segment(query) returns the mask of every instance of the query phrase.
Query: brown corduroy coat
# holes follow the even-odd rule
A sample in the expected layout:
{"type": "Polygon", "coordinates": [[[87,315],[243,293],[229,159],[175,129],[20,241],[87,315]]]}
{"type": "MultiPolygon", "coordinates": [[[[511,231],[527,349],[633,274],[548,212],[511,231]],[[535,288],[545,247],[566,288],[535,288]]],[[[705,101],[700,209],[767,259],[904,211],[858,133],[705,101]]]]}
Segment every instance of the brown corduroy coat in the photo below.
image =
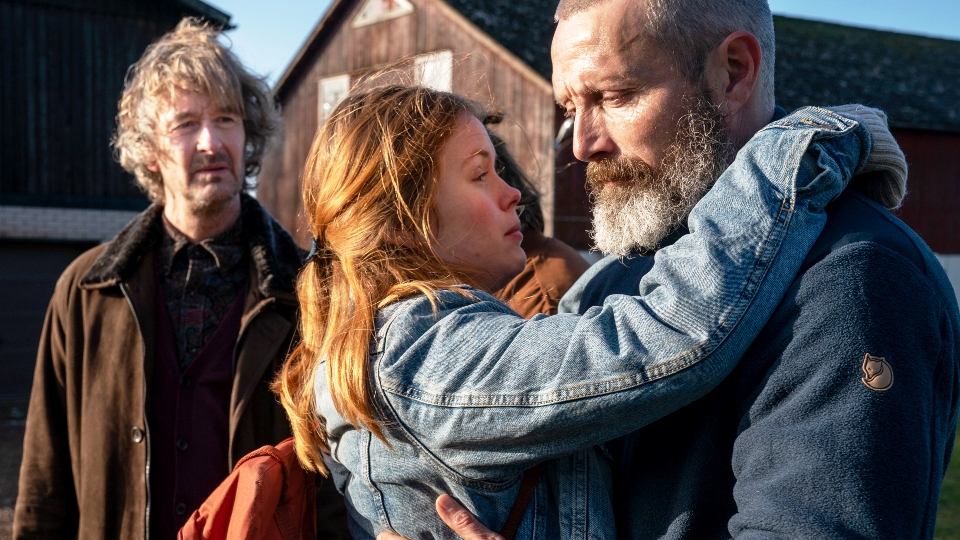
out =
{"type": "MultiPolygon", "coordinates": [[[[160,236],[162,207],[155,205],[142,212],[110,242],[92,249],[73,262],[59,279],[46,316],[30,399],[14,524],[14,538],[131,538],[149,538],[150,427],[147,423],[150,395],[149,381],[156,350],[156,290],[153,249],[160,236]]],[[[268,386],[296,338],[297,302],[292,286],[303,255],[291,238],[254,199],[242,196],[242,225],[249,245],[251,275],[234,356],[235,371],[230,402],[229,443],[229,468],[246,454],[266,444],[277,444],[291,435],[286,415],[268,386]]],[[[335,492],[319,494],[319,525],[331,527],[321,536],[335,538],[345,535],[344,502],[335,492]]]]}
{"type": "Polygon", "coordinates": [[[524,270],[496,293],[496,296],[525,318],[530,318],[537,314],[553,315],[557,313],[560,299],[590,266],[572,247],[554,238],[547,237],[535,229],[523,231],[524,237],[521,246],[527,254],[527,260],[524,270]]]}

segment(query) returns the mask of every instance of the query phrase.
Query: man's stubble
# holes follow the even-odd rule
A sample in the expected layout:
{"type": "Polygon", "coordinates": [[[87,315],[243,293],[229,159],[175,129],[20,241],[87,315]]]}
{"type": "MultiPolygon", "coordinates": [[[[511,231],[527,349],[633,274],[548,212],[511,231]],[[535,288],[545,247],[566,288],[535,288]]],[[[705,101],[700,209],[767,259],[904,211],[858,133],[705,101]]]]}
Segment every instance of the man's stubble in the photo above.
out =
{"type": "Polygon", "coordinates": [[[593,229],[590,233],[596,248],[604,253],[626,256],[632,252],[657,249],[666,237],[684,223],[693,207],[709,190],[736,155],[720,109],[710,98],[709,90],[703,88],[699,95],[687,96],[689,112],[679,120],[677,133],[657,171],[641,160],[621,157],[590,163],[587,168],[587,187],[593,203],[593,229]]]}
{"type": "MultiPolygon", "coordinates": [[[[225,152],[220,151],[213,155],[196,155],[191,165],[191,176],[195,175],[202,168],[212,164],[221,164],[226,165],[232,178],[220,178],[218,182],[234,182],[227,192],[218,192],[211,196],[200,195],[201,190],[187,190],[185,196],[194,215],[208,218],[217,215],[225,209],[242,190],[244,181],[238,174],[237,168],[225,152]]],[[[199,181],[193,180],[199,186],[199,181]]]]}

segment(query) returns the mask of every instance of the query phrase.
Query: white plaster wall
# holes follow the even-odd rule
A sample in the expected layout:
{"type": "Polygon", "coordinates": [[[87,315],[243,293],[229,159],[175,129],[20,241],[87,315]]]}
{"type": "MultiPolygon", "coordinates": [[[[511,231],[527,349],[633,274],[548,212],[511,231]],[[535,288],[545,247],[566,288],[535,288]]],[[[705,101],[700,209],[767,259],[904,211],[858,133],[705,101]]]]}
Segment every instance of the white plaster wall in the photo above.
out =
{"type": "Polygon", "coordinates": [[[952,284],[959,302],[960,300],[960,254],[936,254],[952,284]]]}

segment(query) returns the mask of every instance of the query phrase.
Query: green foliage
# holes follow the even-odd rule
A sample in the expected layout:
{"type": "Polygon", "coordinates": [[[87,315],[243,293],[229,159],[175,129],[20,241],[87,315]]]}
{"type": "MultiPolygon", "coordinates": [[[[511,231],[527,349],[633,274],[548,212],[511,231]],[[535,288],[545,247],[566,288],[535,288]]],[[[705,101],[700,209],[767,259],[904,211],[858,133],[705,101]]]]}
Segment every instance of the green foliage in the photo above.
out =
{"type": "Polygon", "coordinates": [[[952,457],[943,482],[939,504],[935,535],[935,540],[960,540],[960,437],[958,437],[953,448],[952,457]]]}

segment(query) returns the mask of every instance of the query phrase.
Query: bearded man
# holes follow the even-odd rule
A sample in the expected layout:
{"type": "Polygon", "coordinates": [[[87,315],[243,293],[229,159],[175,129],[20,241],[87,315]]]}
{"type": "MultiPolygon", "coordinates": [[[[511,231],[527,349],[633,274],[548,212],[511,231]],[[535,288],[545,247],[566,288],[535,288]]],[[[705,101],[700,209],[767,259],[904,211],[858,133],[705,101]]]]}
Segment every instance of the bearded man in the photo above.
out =
{"type": "MultiPolygon", "coordinates": [[[[708,395],[640,430],[610,443],[617,536],[624,539],[667,538],[933,538],[941,482],[953,448],[960,393],[960,318],[954,293],[935,257],[920,238],[888,211],[899,206],[905,192],[906,165],[897,165],[892,148],[887,166],[899,170],[898,182],[875,182],[863,177],[828,207],[828,223],[776,311],[731,376],[708,395]]],[[[582,313],[612,294],[635,294],[657,251],[683,234],[687,215],[741,146],[764,125],[786,114],[774,104],[774,28],[767,0],[560,0],[552,49],[554,91],[558,102],[574,119],[573,147],[576,158],[588,162],[588,183],[594,202],[594,242],[609,256],[586,272],[560,303],[560,312],[582,313]]],[[[445,495],[436,504],[441,517],[466,539],[497,538],[445,495]]]]}
{"type": "MultiPolygon", "coordinates": [[[[721,386],[689,406],[609,445],[614,461],[614,501],[618,535],[622,538],[838,538],[932,538],[940,488],[953,445],[960,392],[960,318],[950,284],[932,253],[912,231],[888,211],[900,205],[906,184],[854,181],[851,189],[828,207],[828,223],[791,288],[734,373],[721,386]]],[[[595,204],[594,239],[601,250],[612,254],[582,277],[561,304],[561,311],[583,312],[610,294],[633,292],[653,261],[650,255],[682,233],[686,216],[741,146],[764,125],[785,113],[774,105],[774,30],[767,0],[562,0],[557,10],[558,25],[553,44],[554,88],[559,103],[575,116],[574,154],[588,164],[588,177],[595,204]]]]}
{"type": "MultiPolygon", "coordinates": [[[[243,192],[258,171],[266,142],[276,128],[277,114],[265,82],[248,71],[219,40],[219,30],[188,18],[152,45],[129,72],[120,104],[115,145],[121,165],[133,174],[153,204],[127,225],[114,239],[83,254],[66,269],[50,302],[39,350],[27,420],[14,529],[14,538],[174,538],[184,521],[225,478],[239,458],[263,445],[277,443],[291,435],[286,415],[268,387],[296,336],[297,303],[292,286],[303,255],[291,237],[255,200],[243,192]]],[[[343,502],[330,488],[319,496],[319,529],[323,538],[347,537],[343,502]]]]}

